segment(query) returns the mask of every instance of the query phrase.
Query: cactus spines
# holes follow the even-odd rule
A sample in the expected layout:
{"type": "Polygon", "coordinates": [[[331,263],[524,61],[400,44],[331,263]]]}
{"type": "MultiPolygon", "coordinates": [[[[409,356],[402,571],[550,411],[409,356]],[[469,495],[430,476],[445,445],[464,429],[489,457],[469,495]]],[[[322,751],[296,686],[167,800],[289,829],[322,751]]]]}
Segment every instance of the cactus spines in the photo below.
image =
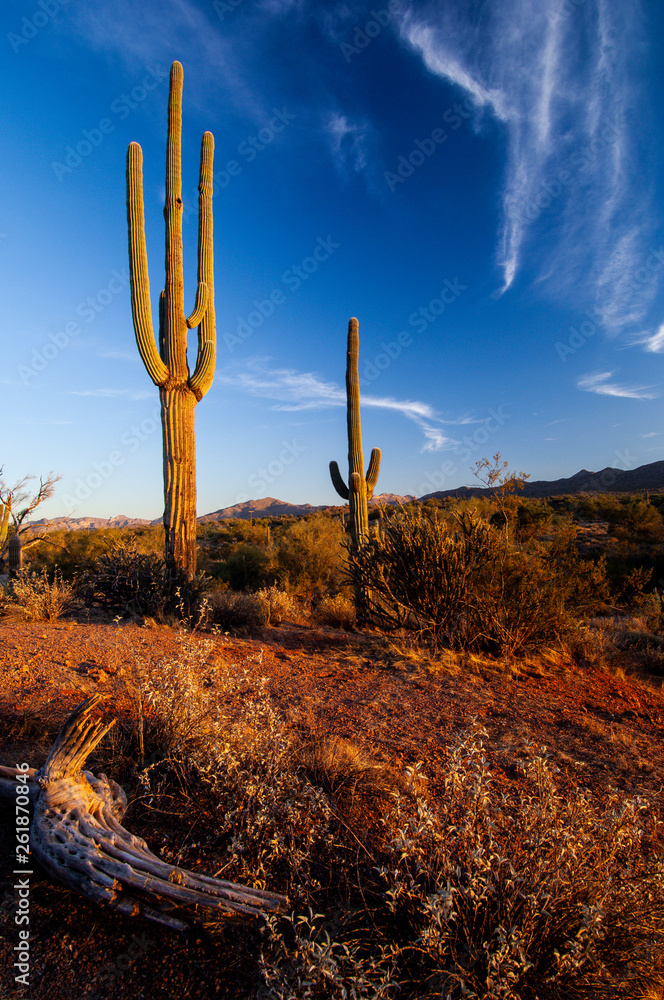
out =
{"type": "Polygon", "coordinates": [[[196,570],[196,497],[194,415],[195,406],[212,385],[216,358],[216,333],[214,304],[212,195],[214,139],[210,132],[204,132],[201,147],[199,186],[198,282],[193,312],[187,317],[184,310],[181,173],[181,116],[183,69],[178,61],[171,66],[168,113],[165,219],[166,228],[165,285],[159,300],[159,329],[156,343],[152,321],[144,217],[141,146],[134,142],[129,145],[127,156],[127,203],[132,313],[138,349],[149,376],[160,390],[164,462],[164,516],[166,560],[170,567],[182,569],[191,578],[196,570]],[[187,330],[198,326],[198,346],[196,364],[192,375],[187,360],[187,330]]]}
{"type": "Polygon", "coordinates": [[[350,517],[350,533],[353,546],[357,548],[368,537],[368,514],[367,501],[372,497],[379,473],[381,454],[380,449],[373,448],[365,477],[361,435],[359,379],[359,324],[357,318],[350,318],[348,328],[346,382],[347,398],[347,413],[349,476],[347,487],[335,461],[330,462],[330,472],[333,485],[342,498],[349,501],[350,517]]]}

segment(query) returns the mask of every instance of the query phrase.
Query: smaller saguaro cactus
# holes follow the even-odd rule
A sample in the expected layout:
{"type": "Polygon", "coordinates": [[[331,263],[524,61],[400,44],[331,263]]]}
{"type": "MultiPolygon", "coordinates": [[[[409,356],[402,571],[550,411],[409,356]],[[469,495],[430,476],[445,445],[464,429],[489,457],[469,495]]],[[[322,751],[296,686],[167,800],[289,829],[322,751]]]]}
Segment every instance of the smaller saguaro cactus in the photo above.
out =
{"type": "Polygon", "coordinates": [[[347,487],[340,473],[338,465],[335,461],[330,462],[330,471],[332,482],[338,494],[344,499],[349,501],[350,519],[350,533],[352,545],[356,548],[369,536],[367,502],[372,497],[379,473],[381,456],[380,449],[376,448],[372,450],[370,462],[365,477],[361,435],[359,377],[359,324],[357,318],[351,318],[348,327],[346,381],[349,474],[347,487]]]}
{"type": "Polygon", "coordinates": [[[10,538],[8,545],[8,572],[10,578],[14,577],[22,570],[22,544],[20,536],[17,534],[10,538]]]}

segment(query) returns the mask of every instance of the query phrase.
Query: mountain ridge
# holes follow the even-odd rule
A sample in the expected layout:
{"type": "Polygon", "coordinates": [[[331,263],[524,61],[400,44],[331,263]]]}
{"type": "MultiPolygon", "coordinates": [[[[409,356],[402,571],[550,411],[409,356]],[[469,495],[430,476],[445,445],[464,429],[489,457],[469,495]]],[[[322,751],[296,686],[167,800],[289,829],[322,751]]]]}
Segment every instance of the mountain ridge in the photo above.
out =
{"type": "MultiPolygon", "coordinates": [[[[664,461],[658,461],[629,470],[607,467],[597,472],[581,469],[570,477],[553,480],[525,481],[518,495],[528,498],[539,498],[589,492],[664,492],[664,461]]],[[[197,517],[198,524],[231,519],[247,520],[260,517],[299,516],[336,508],[341,509],[346,505],[329,505],[293,504],[270,496],[255,500],[248,500],[197,517]]],[[[135,518],[120,514],[112,518],[74,517],[43,518],[30,523],[30,528],[48,531],[64,528],[68,530],[92,530],[98,528],[117,528],[159,525],[162,517],[153,519],[135,518]]],[[[455,496],[459,498],[488,495],[495,491],[495,487],[465,486],[447,490],[431,492],[420,497],[421,501],[455,496]]],[[[369,502],[369,506],[374,507],[382,503],[391,505],[410,502],[416,498],[412,495],[385,493],[374,497],[369,502]]]]}

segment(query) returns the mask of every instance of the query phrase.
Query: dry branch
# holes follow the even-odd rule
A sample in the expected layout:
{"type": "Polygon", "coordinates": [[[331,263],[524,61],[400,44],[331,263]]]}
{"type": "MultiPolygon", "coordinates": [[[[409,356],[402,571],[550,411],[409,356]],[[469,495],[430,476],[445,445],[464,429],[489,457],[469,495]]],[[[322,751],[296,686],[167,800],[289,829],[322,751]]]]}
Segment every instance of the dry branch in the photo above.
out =
{"type": "Polygon", "coordinates": [[[66,720],[42,769],[25,772],[0,766],[0,795],[15,797],[15,776],[27,774],[26,788],[35,805],[30,831],[31,851],[49,875],[93,901],[106,904],[129,916],[141,915],[173,929],[186,930],[186,921],[170,914],[173,909],[183,910],[189,919],[202,920],[204,910],[226,918],[246,918],[284,910],[287,900],[283,896],[192,873],[164,862],[151,852],[144,840],[131,834],[120,824],[128,805],[125,793],[116,782],[102,774],[97,777],[82,768],[87,758],[115,722],[105,725],[91,715],[103,696],[96,694],[83,701],[66,720]]]}

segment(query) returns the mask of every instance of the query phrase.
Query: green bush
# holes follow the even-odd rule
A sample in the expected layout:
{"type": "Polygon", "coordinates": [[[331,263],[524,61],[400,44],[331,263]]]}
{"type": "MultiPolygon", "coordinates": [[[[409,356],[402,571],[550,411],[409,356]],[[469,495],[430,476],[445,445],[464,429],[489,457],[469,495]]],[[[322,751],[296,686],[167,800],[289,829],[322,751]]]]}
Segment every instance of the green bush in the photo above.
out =
{"type": "Polygon", "coordinates": [[[313,593],[328,593],[340,590],[344,582],[345,554],[341,544],[344,537],[344,530],[340,520],[324,514],[317,514],[299,519],[285,526],[279,533],[275,541],[275,571],[280,582],[291,592],[310,597],[313,593]]]}

